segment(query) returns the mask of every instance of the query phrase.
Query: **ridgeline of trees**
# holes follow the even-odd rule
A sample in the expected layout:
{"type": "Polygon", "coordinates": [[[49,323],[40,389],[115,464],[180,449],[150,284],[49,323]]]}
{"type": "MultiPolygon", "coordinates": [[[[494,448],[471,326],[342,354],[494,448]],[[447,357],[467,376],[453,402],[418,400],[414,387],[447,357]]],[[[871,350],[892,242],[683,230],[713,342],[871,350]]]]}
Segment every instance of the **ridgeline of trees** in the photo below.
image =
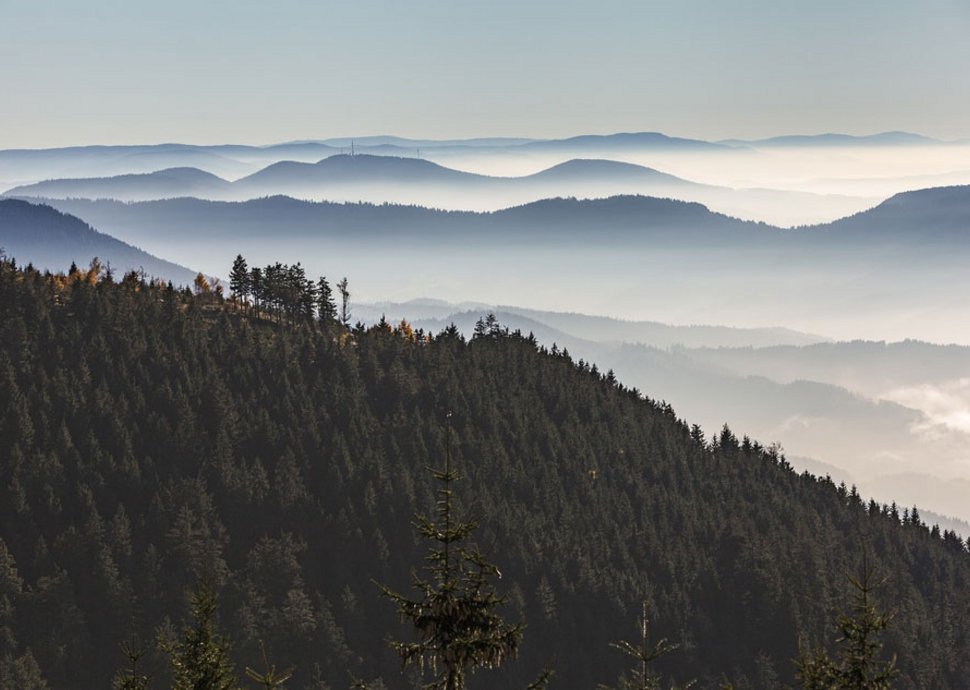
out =
{"type": "Polygon", "coordinates": [[[429,335],[403,324],[349,328],[348,284],[341,280],[339,308],[325,281],[309,281],[298,267],[247,268],[239,257],[227,301],[209,286],[195,294],[130,273],[119,279],[96,267],[55,276],[0,260],[0,682],[26,688],[108,688],[116,677],[161,688],[192,685],[171,660],[187,659],[186,642],[205,638],[225,653],[217,668],[249,668],[256,683],[288,675],[287,689],[345,688],[357,677],[372,687],[413,687],[421,674],[412,666],[401,676],[399,653],[433,654],[438,647],[388,647],[387,640],[426,642],[410,613],[433,589],[395,599],[407,621],[401,622],[375,581],[392,593],[409,592],[427,553],[412,524],[414,513],[434,511],[443,475],[426,472],[449,459],[465,478],[457,488],[478,530],[464,530],[466,575],[474,575],[476,561],[501,590],[479,611],[526,623],[520,638],[477,659],[518,652],[518,659],[480,677],[472,665],[463,671],[471,687],[522,688],[553,667],[554,687],[583,688],[641,677],[610,644],[623,636],[646,606],[652,636],[679,646],[638,668],[645,679],[696,679],[696,688],[775,688],[807,678],[823,687],[850,669],[852,619],[865,626],[865,646],[878,636],[880,659],[896,658],[894,687],[959,690],[970,680],[970,554],[959,536],[924,525],[916,511],[864,502],[855,490],[793,471],[778,451],[724,429],[710,438],[677,418],[674,411],[560,350],[484,321],[469,342],[453,328],[429,335]],[[873,571],[889,576],[872,595],[895,616],[890,624],[855,598],[843,574],[858,573],[863,550],[873,571]],[[218,632],[212,603],[199,596],[199,582],[218,594],[218,632]]]}

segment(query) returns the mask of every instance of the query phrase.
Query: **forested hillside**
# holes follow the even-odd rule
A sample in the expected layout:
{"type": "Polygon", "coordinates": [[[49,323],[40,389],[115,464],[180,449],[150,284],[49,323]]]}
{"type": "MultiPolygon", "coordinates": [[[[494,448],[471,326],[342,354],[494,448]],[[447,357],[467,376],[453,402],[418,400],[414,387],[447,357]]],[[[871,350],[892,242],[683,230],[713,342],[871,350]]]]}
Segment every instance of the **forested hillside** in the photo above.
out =
{"type": "MultiPolygon", "coordinates": [[[[915,510],[865,504],[854,491],[793,471],[777,452],[726,430],[707,440],[669,409],[562,351],[541,349],[534,339],[486,323],[467,342],[454,328],[427,335],[405,325],[347,329],[324,296],[322,319],[308,296],[313,283],[291,270],[293,291],[264,296],[262,314],[207,293],[193,295],[129,275],[112,281],[89,271],[54,277],[1,262],[0,276],[0,664],[42,674],[50,688],[106,688],[124,660],[117,645],[134,630],[144,641],[180,628],[188,613],[187,595],[204,578],[220,592],[221,626],[231,636],[237,668],[258,664],[260,639],[274,663],[296,669],[288,688],[346,688],[354,675],[393,688],[413,687],[385,640],[409,635],[374,581],[405,591],[426,549],[411,525],[415,512],[433,512],[435,486],[426,468],[444,457],[446,414],[455,432],[453,463],[465,476],[454,489],[481,526],[474,538],[502,573],[496,585],[510,596],[503,614],[526,625],[519,659],[469,681],[473,688],[523,688],[546,665],[556,670],[551,688],[590,688],[613,681],[629,664],[609,643],[635,637],[642,602],[646,600],[653,636],[682,644],[656,667],[678,679],[698,678],[698,687],[774,688],[793,682],[799,637],[811,645],[835,641],[834,616],[849,604],[845,573],[858,572],[863,551],[887,581],[875,594],[880,606],[897,614],[883,639],[901,669],[895,687],[944,690],[970,687],[970,561],[965,542],[924,526],[915,510]]],[[[168,687],[165,660],[158,655],[147,661],[155,688],[168,687]]]]}
{"type": "Polygon", "coordinates": [[[9,254],[42,269],[65,270],[73,263],[86,266],[95,256],[119,275],[132,270],[171,280],[178,284],[190,285],[196,274],[184,267],[161,259],[115,238],[97,231],[78,218],[41,204],[33,204],[13,199],[0,199],[0,247],[9,254]]]}

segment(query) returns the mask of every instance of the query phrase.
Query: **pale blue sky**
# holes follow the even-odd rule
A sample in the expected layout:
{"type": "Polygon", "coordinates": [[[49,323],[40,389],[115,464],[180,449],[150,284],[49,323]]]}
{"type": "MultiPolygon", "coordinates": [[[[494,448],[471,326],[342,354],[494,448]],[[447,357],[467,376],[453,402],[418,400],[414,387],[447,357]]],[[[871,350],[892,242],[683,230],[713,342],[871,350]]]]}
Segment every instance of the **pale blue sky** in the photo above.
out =
{"type": "Polygon", "coordinates": [[[419,137],[512,135],[550,137],[595,132],[655,130],[710,139],[830,131],[861,133],[903,129],[945,138],[970,138],[970,1],[961,0],[703,0],[571,2],[567,0],[348,0],[341,2],[210,0],[0,0],[0,148],[78,144],[180,141],[195,143],[264,143],[303,138],[391,133],[419,137]]]}

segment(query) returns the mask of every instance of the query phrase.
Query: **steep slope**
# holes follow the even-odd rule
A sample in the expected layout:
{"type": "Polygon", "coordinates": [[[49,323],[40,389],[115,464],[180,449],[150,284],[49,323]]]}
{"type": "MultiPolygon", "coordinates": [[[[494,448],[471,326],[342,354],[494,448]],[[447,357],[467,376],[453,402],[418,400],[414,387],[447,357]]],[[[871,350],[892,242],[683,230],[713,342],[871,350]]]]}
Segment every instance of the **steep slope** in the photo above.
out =
{"type": "Polygon", "coordinates": [[[371,578],[403,590],[424,554],[409,525],[413,512],[430,510],[435,496],[425,466],[441,461],[447,412],[456,432],[455,461],[466,478],[455,488],[483,525],[478,540],[502,569],[501,587],[511,595],[506,614],[529,623],[520,660],[478,681],[492,688],[520,687],[546,663],[555,667],[565,689],[612,681],[625,665],[607,644],[626,635],[646,599],[655,634],[686,643],[659,668],[699,680],[699,688],[716,688],[726,675],[745,687],[763,688],[771,675],[790,683],[799,633],[814,642],[831,635],[833,615],[845,602],[844,572],[859,567],[859,533],[867,535],[873,565],[892,576],[877,596],[898,610],[886,649],[899,654],[902,687],[962,688],[970,670],[970,554],[952,534],[941,539],[922,525],[809,476],[799,476],[777,455],[726,431],[708,443],[662,406],[563,356],[543,351],[530,339],[496,332],[468,341],[448,331],[428,340],[382,328],[342,333],[335,323],[286,325],[150,285],[62,283],[3,265],[0,275],[0,478],[9,500],[0,501],[0,555],[9,605],[0,621],[15,655],[29,648],[54,688],[106,686],[119,661],[110,656],[131,622],[149,640],[160,623],[182,619],[186,592],[202,575],[221,586],[224,625],[232,631],[238,663],[250,663],[261,638],[277,663],[297,666],[294,686],[345,686],[348,672],[400,685],[397,663],[384,640],[404,634],[391,605],[379,597],[371,578]]]}
{"type": "Polygon", "coordinates": [[[29,262],[40,268],[58,271],[66,270],[72,262],[83,268],[96,256],[120,275],[131,270],[144,271],[147,275],[173,281],[177,284],[190,285],[197,274],[183,267],[161,259],[94,229],[78,218],[58,211],[46,205],[37,205],[14,199],[0,199],[0,246],[9,256],[13,256],[25,263],[29,262]]]}

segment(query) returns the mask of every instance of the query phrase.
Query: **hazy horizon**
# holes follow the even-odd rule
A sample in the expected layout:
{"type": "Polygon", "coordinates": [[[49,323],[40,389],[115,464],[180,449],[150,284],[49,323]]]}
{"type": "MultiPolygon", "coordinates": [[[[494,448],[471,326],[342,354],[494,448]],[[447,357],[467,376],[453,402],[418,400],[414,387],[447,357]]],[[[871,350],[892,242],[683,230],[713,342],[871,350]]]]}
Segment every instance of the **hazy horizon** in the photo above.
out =
{"type": "Polygon", "coordinates": [[[165,141],[279,141],[319,137],[330,132],[396,132],[401,135],[454,138],[474,135],[556,137],[582,132],[662,131],[713,140],[808,132],[915,131],[946,140],[970,138],[970,91],[958,88],[970,62],[970,8],[957,0],[825,2],[797,5],[755,0],[732,6],[712,0],[647,3],[514,2],[507,0],[482,5],[466,2],[301,3],[290,0],[269,5],[221,1],[202,4],[176,0],[162,6],[101,0],[85,3],[57,0],[47,3],[7,2],[0,30],[0,57],[7,66],[6,105],[0,116],[0,148],[45,147],[83,143],[165,141]]]}

